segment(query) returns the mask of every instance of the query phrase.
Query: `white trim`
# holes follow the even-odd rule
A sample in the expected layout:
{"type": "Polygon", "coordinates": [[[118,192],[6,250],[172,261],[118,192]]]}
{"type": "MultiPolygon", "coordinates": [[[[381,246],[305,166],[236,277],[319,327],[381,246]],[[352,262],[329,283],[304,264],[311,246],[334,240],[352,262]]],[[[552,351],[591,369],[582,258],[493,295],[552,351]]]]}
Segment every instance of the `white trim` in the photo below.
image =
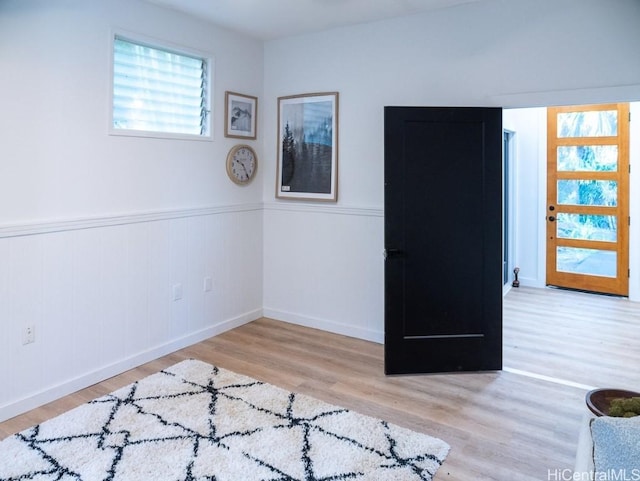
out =
{"type": "Polygon", "coordinates": [[[640,123],[640,102],[630,102],[630,113],[631,117],[629,147],[629,160],[631,167],[631,171],[629,175],[629,215],[631,219],[631,224],[629,228],[629,267],[631,271],[631,276],[629,279],[629,301],[640,302],[640,250],[638,247],[640,244],[640,190],[639,175],[640,167],[640,137],[638,128],[640,123]]]}
{"type": "Polygon", "coordinates": [[[262,204],[257,203],[253,204],[243,204],[186,209],[158,211],[89,217],[17,224],[0,225],[0,238],[15,237],[96,228],[115,226],[182,218],[262,210],[262,204]]]}
{"type": "Polygon", "coordinates": [[[258,319],[263,315],[262,309],[258,309],[221,322],[172,341],[138,353],[109,365],[38,392],[7,404],[0,406],[0,422],[11,418],[75,392],[136,367],[182,349],[258,319]]]}
{"type": "Polygon", "coordinates": [[[557,105],[575,105],[628,102],[640,100],[640,84],[628,84],[603,87],[587,88],[580,88],[568,90],[557,90],[518,92],[503,93],[489,97],[491,105],[501,106],[505,108],[519,108],[542,107],[557,105]]]}
{"type": "Polygon", "coordinates": [[[384,332],[365,328],[348,325],[343,323],[315,318],[276,309],[264,308],[263,313],[264,317],[293,324],[325,331],[369,341],[381,344],[384,342],[384,332]]]}
{"type": "Polygon", "coordinates": [[[306,203],[281,201],[283,202],[268,202],[264,203],[264,210],[300,212],[318,213],[340,215],[346,215],[368,217],[384,217],[384,209],[378,208],[356,207],[344,207],[333,205],[322,205],[306,203]]]}
{"type": "Polygon", "coordinates": [[[503,128],[503,148],[505,134],[508,134],[508,152],[503,151],[503,199],[506,199],[506,203],[508,208],[507,230],[504,224],[504,212],[505,206],[503,201],[503,255],[504,253],[504,239],[506,230],[507,246],[507,277],[506,281],[503,285],[503,296],[507,294],[512,286],[515,264],[515,259],[517,258],[515,237],[516,233],[516,214],[518,207],[515,194],[517,177],[517,161],[515,143],[516,145],[516,132],[507,128],[503,128]],[[505,184],[504,168],[507,170],[508,176],[507,183],[505,184]]]}
{"type": "Polygon", "coordinates": [[[273,202],[264,204],[260,203],[241,204],[195,208],[107,215],[20,223],[0,225],[0,238],[16,237],[77,230],[124,225],[200,216],[213,215],[264,210],[314,213],[368,217],[384,217],[383,209],[351,207],[331,207],[323,205],[273,202]]]}

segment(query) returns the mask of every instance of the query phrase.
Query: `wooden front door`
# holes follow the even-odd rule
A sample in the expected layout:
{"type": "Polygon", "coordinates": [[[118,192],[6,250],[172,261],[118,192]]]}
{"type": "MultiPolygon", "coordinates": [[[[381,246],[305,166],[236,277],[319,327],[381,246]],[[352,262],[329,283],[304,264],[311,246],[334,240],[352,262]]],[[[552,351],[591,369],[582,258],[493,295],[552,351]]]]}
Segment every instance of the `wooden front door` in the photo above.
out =
{"type": "Polygon", "coordinates": [[[502,110],[498,108],[450,108],[386,107],[385,115],[385,372],[390,374],[488,370],[502,369],[502,110]]]}
{"type": "Polygon", "coordinates": [[[546,267],[547,285],[627,296],[629,271],[628,259],[629,191],[629,104],[608,104],[549,108],[547,118],[547,254],[546,267]]]}

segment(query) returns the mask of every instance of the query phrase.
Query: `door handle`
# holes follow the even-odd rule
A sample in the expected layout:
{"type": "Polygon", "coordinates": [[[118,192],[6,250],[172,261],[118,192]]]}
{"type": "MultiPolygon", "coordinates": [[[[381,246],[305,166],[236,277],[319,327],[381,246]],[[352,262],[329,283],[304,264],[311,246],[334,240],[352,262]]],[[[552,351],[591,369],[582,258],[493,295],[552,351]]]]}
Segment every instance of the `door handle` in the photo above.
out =
{"type": "Polygon", "coordinates": [[[557,219],[553,216],[549,216],[548,219],[551,222],[553,222],[557,219]]]}
{"type": "Polygon", "coordinates": [[[386,260],[393,257],[399,257],[403,255],[404,253],[400,249],[390,248],[386,248],[388,249],[384,249],[384,259],[386,260]]]}

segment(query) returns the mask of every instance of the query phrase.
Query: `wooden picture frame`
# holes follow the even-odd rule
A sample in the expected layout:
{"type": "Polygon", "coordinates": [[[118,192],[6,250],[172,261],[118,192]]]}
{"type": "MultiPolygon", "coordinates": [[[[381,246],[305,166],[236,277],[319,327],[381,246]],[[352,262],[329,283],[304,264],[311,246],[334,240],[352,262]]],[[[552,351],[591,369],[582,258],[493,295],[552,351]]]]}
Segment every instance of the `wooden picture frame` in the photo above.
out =
{"type": "Polygon", "coordinates": [[[278,151],[276,193],[277,198],[336,202],[338,185],[338,136],[339,92],[325,92],[278,97],[278,151]]]}
{"type": "Polygon", "coordinates": [[[256,140],[257,136],[257,120],[258,98],[253,96],[242,94],[235,92],[225,91],[225,137],[233,138],[250,139],[256,140]]]}

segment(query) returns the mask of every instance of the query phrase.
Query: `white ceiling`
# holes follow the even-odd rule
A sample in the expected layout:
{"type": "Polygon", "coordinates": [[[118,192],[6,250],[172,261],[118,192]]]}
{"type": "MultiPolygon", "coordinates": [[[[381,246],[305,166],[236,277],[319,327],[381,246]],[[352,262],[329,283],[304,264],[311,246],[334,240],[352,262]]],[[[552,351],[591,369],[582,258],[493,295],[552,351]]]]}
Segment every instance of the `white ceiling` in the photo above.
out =
{"type": "Polygon", "coordinates": [[[263,40],[267,40],[323,30],[343,26],[369,22],[462,4],[475,2],[481,0],[147,0],[147,1],[203,18],[213,23],[263,40]]]}

